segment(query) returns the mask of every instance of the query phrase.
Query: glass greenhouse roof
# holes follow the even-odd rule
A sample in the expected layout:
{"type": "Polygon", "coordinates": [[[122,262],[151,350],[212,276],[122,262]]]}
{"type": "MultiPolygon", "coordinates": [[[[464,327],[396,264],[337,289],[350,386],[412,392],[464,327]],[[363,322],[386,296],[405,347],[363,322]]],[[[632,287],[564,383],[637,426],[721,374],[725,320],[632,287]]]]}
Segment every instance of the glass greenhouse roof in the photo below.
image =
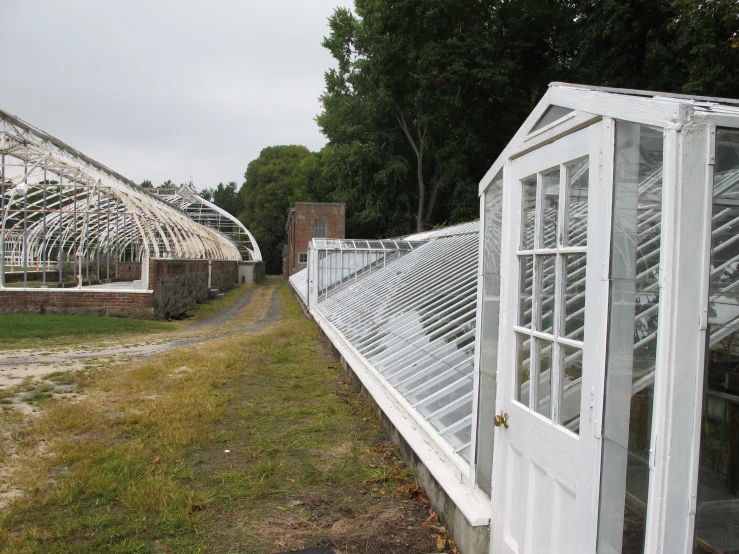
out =
{"type": "MultiPolygon", "coordinates": [[[[471,443],[477,271],[479,238],[479,221],[423,234],[428,243],[405,254],[386,266],[379,266],[361,280],[349,281],[321,303],[312,306],[323,314],[386,381],[401,393],[413,408],[418,411],[461,456],[470,461],[471,443]]],[[[298,274],[291,276],[292,285],[298,289],[306,279],[298,274]]]]}

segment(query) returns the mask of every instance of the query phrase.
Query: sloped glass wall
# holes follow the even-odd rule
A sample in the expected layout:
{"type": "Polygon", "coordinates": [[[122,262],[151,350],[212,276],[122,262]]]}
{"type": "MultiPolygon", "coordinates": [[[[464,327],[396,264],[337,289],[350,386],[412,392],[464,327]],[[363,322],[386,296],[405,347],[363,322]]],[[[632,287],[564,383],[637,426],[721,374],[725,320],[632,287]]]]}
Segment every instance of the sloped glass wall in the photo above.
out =
{"type": "Polygon", "coordinates": [[[385,380],[402,394],[407,400],[463,458],[469,461],[474,450],[471,444],[474,354],[479,236],[479,224],[459,226],[462,233],[443,236],[409,252],[391,265],[368,274],[363,280],[349,283],[317,305],[317,309],[332,323],[385,380]]]}

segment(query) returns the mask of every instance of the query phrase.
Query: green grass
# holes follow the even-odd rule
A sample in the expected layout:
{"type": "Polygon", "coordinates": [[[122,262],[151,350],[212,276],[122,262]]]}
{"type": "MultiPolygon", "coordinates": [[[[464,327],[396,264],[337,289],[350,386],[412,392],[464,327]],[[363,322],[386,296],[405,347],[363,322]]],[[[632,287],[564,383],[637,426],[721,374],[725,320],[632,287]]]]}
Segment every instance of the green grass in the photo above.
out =
{"type": "Polygon", "coordinates": [[[214,315],[228,307],[251,289],[254,285],[239,285],[225,293],[223,297],[199,305],[188,312],[193,318],[183,321],[143,320],[143,319],[94,316],[14,314],[0,315],[0,350],[65,346],[107,339],[115,339],[144,334],[174,331],[185,328],[192,323],[201,321],[214,315]]]}
{"type": "Polygon", "coordinates": [[[42,345],[39,343],[56,344],[74,342],[82,342],[90,339],[109,338],[125,335],[166,331],[176,329],[170,322],[110,317],[89,316],[8,314],[0,316],[0,349],[23,348],[42,345]]]}
{"type": "Polygon", "coordinates": [[[82,553],[227,552],[266,553],[332,543],[343,552],[432,552],[431,531],[420,525],[429,514],[423,507],[407,500],[406,491],[415,484],[412,474],[386,440],[376,417],[331,357],[316,325],[305,318],[288,289],[273,282],[257,289],[242,316],[246,319],[267,313],[273,294],[278,294],[286,313],[283,320],[255,335],[237,335],[160,355],[132,365],[127,371],[102,368],[77,385],[83,397],[74,403],[55,399],[39,405],[39,414],[25,431],[18,452],[23,461],[14,475],[26,494],[0,514],[0,551],[11,553],[82,553]],[[39,457],[33,452],[53,443],[54,449],[39,457]]]}

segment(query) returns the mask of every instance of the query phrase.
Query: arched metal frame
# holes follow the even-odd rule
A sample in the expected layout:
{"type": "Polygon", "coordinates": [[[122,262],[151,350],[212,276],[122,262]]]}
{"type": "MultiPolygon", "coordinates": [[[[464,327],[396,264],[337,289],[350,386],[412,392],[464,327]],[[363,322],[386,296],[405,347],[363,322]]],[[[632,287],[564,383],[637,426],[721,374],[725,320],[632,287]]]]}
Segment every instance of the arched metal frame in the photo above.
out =
{"type": "Polygon", "coordinates": [[[261,261],[261,252],[253,236],[243,224],[235,217],[219,207],[199,196],[193,186],[185,184],[177,188],[167,189],[152,189],[160,198],[181,209],[194,221],[217,231],[231,240],[239,249],[244,260],[261,261]]]}
{"type": "Polygon", "coordinates": [[[91,265],[99,276],[103,273],[106,279],[111,276],[111,265],[123,261],[139,261],[146,257],[165,257],[185,259],[216,259],[240,261],[244,251],[256,253],[250,259],[258,258],[259,251],[253,238],[244,228],[251,248],[243,249],[217,227],[212,228],[193,220],[188,212],[139,187],[133,182],[55,138],[12,115],[0,111],[0,279],[0,287],[4,287],[6,272],[23,271],[25,276],[28,271],[42,271],[46,283],[46,271],[61,270],[68,264],[79,269],[80,284],[83,264],[89,275],[91,265]]]}

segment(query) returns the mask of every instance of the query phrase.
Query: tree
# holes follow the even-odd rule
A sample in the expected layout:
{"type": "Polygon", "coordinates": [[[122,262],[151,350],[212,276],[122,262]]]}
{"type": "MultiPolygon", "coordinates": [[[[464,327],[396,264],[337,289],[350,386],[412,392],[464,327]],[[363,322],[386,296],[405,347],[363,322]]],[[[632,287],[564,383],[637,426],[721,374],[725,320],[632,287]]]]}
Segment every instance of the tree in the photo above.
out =
{"type": "Polygon", "coordinates": [[[698,2],[694,0],[580,0],[575,2],[577,24],[572,35],[573,67],[576,81],[584,83],[625,88],[633,88],[702,95],[736,97],[739,93],[739,4],[733,0],[709,0],[698,2]]]}
{"type": "Polygon", "coordinates": [[[150,180],[146,179],[141,182],[139,186],[142,188],[153,188],[152,182],[150,180]]]}
{"type": "MultiPolygon", "coordinates": [[[[390,195],[392,227],[397,227],[397,220],[411,216],[417,232],[440,221],[469,219],[477,213],[477,183],[556,73],[561,76],[567,69],[566,41],[560,38],[573,23],[573,7],[556,0],[512,0],[504,1],[456,0],[355,0],[356,14],[339,7],[329,20],[331,32],[323,43],[337,61],[337,67],[326,72],[326,92],[321,98],[324,110],[316,120],[329,141],[328,149],[355,164],[361,158],[367,174],[354,176],[353,187],[365,189],[347,209],[366,220],[380,217],[367,211],[384,203],[371,201],[374,196],[390,195]],[[407,204],[413,205],[412,215],[406,214],[407,204]]],[[[339,190],[351,185],[337,183],[337,193],[350,200],[356,191],[339,190]]],[[[357,168],[343,168],[355,174],[357,168]]]]}
{"type": "Polygon", "coordinates": [[[237,217],[243,211],[244,207],[243,199],[237,189],[238,185],[234,180],[225,185],[221,183],[214,189],[206,189],[209,196],[208,200],[212,201],[216,205],[230,214],[237,217]]]}
{"type": "Polygon", "coordinates": [[[169,179],[165,181],[157,188],[162,189],[166,189],[175,188],[178,186],[171,180],[169,179]]]}
{"type": "Polygon", "coordinates": [[[245,180],[239,192],[244,204],[244,210],[239,218],[246,227],[251,231],[260,247],[267,271],[272,274],[281,272],[281,250],[284,240],[286,219],[290,203],[289,199],[293,192],[292,175],[297,165],[311,154],[306,147],[295,145],[269,147],[262,150],[258,158],[249,162],[245,175],[245,180]]]}

